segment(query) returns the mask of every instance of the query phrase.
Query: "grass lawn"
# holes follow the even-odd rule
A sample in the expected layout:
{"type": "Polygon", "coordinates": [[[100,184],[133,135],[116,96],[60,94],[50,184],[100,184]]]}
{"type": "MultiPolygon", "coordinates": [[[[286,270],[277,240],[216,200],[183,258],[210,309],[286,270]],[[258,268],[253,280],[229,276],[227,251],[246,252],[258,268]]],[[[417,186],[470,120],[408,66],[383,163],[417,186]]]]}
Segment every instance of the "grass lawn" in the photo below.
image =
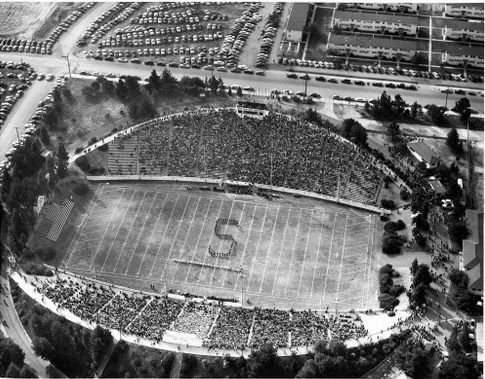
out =
{"type": "Polygon", "coordinates": [[[247,195],[218,194],[210,192],[188,192],[183,186],[142,183],[100,183],[91,203],[76,215],[80,222],[65,240],[69,242],[63,265],[66,269],[89,275],[94,272],[97,278],[142,289],[148,288],[148,283],[204,295],[218,295],[226,297],[238,297],[242,286],[246,295],[255,304],[285,308],[319,308],[324,305],[345,309],[365,307],[374,301],[374,277],[372,273],[377,261],[379,238],[373,237],[378,223],[376,216],[334,204],[284,196],[281,200],[267,201],[247,195]],[[226,252],[231,244],[217,238],[214,232],[215,221],[222,218],[239,220],[240,227],[223,226],[223,232],[232,235],[238,244],[235,255],[227,259],[212,257],[208,252],[209,246],[217,252],[226,252]],[[243,283],[236,270],[242,266],[245,271],[243,283]]]}

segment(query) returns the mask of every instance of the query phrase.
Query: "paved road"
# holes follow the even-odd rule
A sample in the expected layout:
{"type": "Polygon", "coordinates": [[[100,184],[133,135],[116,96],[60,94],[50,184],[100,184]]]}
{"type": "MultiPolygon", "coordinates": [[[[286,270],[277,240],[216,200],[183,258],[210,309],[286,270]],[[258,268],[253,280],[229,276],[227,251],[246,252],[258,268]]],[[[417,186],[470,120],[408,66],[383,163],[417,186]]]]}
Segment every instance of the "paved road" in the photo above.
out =
{"type": "Polygon", "coordinates": [[[30,119],[34,113],[39,101],[41,101],[54,86],[56,82],[35,81],[15,105],[6,120],[0,131],[0,150],[1,156],[0,161],[3,161],[5,153],[6,153],[11,149],[12,145],[17,139],[17,133],[15,128],[19,127],[18,131],[20,135],[25,131],[24,126],[30,119]]]}
{"type": "Polygon", "coordinates": [[[46,368],[49,364],[49,362],[36,355],[32,348],[32,343],[29,337],[25,331],[17,315],[10,293],[10,288],[9,281],[5,279],[6,275],[5,270],[1,270],[3,271],[0,281],[1,284],[4,289],[8,289],[8,291],[2,290],[0,310],[3,319],[7,324],[2,326],[3,333],[8,337],[9,337],[22,349],[25,354],[25,361],[31,368],[35,370],[39,377],[47,378],[46,368]]]}

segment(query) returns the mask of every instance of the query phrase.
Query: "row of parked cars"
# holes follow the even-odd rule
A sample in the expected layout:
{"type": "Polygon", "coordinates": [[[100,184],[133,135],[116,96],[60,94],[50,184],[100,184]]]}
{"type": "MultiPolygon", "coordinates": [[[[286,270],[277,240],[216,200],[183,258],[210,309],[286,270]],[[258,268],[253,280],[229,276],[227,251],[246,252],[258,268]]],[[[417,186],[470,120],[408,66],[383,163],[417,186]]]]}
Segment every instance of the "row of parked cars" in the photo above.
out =
{"type": "Polygon", "coordinates": [[[110,30],[117,25],[128,19],[133,13],[141,7],[141,3],[134,2],[132,3],[117,3],[109,9],[96,18],[89,26],[78,41],[77,46],[85,46],[88,42],[95,43],[110,30]],[[110,21],[106,22],[108,20],[121,11],[121,13],[119,14],[110,21]]]}
{"type": "Polygon", "coordinates": [[[24,145],[26,140],[33,138],[39,133],[39,126],[43,121],[50,107],[53,107],[54,99],[53,91],[62,89],[65,85],[66,77],[56,79],[56,84],[52,91],[48,93],[44,100],[40,101],[36,109],[35,113],[31,118],[24,126],[25,130],[19,137],[18,141],[14,142],[12,148],[5,155],[6,159],[0,163],[0,178],[4,175],[5,171],[10,169],[12,164],[11,162],[12,156],[18,148],[24,145]]]}
{"type": "Polygon", "coordinates": [[[35,80],[36,76],[34,69],[25,63],[16,63],[11,61],[9,62],[1,61],[0,64],[0,84],[0,127],[4,122],[14,105],[23,95],[25,90],[27,90],[32,80],[35,80]],[[13,70],[21,70],[16,72],[13,70]]]}
{"type": "Polygon", "coordinates": [[[284,8],[284,3],[275,3],[273,9],[272,15],[272,19],[278,20],[273,22],[268,21],[265,26],[262,32],[262,41],[256,62],[256,67],[266,67],[274,42],[279,24],[280,19],[284,8]]]}
{"type": "Polygon", "coordinates": [[[201,34],[185,35],[173,37],[172,36],[164,37],[141,38],[122,41],[121,39],[116,39],[111,36],[107,39],[99,42],[98,45],[99,48],[108,47],[135,47],[152,46],[183,43],[194,43],[208,41],[213,41],[221,39],[225,36],[220,32],[211,34],[201,34]]]}
{"type": "Polygon", "coordinates": [[[33,40],[7,39],[0,39],[0,51],[9,52],[20,52],[36,54],[51,54],[53,45],[57,42],[61,35],[77,20],[85,13],[95,5],[94,1],[93,2],[85,3],[78,7],[62,20],[58,26],[50,33],[46,40],[42,41],[33,40]]]}
{"type": "Polygon", "coordinates": [[[130,23],[139,25],[146,24],[190,24],[199,23],[201,19],[205,19],[206,21],[211,20],[216,21],[214,20],[224,21],[224,16],[216,14],[212,14],[206,10],[207,13],[204,15],[198,15],[193,13],[195,12],[191,9],[186,9],[188,10],[177,12],[145,12],[132,19],[130,23]]]}

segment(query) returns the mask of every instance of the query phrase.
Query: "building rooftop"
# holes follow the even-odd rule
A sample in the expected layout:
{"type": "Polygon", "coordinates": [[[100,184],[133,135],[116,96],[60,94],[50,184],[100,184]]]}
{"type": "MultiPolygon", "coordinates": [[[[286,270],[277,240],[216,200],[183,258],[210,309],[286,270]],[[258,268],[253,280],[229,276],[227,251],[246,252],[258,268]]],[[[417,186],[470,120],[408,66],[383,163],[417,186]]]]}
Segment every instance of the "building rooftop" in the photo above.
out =
{"type": "Polygon", "coordinates": [[[417,50],[417,44],[415,41],[405,40],[386,38],[370,38],[366,36],[337,35],[332,33],[329,40],[329,44],[342,45],[346,45],[366,47],[377,47],[389,49],[398,49],[402,50],[413,51],[417,50]]]}
{"type": "Polygon", "coordinates": [[[432,180],[434,181],[430,181],[429,184],[433,191],[438,194],[445,194],[446,192],[446,190],[442,184],[439,180],[432,180]]]}
{"type": "Polygon", "coordinates": [[[386,14],[384,18],[382,14],[375,13],[363,12],[350,11],[336,10],[335,13],[334,19],[353,20],[372,22],[376,22],[397,23],[404,24],[417,25],[417,17],[408,15],[386,14]]]}
{"type": "Polygon", "coordinates": [[[449,6],[455,8],[470,8],[483,9],[484,7],[484,3],[452,3],[450,4],[446,4],[446,6],[449,6]]]}
{"type": "Polygon", "coordinates": [[[304,27],[305,27],[309,9],[310,5],[309,3],[294,3],[288,20],[287,26],[287,30],[299,31],[303,31],[304,27]]]}
{"type": "Polygon", "coordinates": [[[416,140],[418,141],[413,141],[408,143],[408,147],[412,149],[415,152],[426,162],[430,164],[433,164],[439,161],[439,157],[437,157],[435,153],[427,144],[420,140],[416,140]]]}
{"type": "Polygon", "coordinates": [[[463,262],[465,267],[468,271],[470,287],[483,289],[483,279],[481,271],[483,264],[483,211],[481,212],[474,210],[467,209],[466,212],[467,227],[469,231],[469,235],[463,242],[463,262]]]}
{"type": "Polygon", "coordinates": [[[455,30],[461,30],[480,31],[484,32],[484,26],[483,22],[477,22],[455,19],[451,19],[451,18],[446,20],[446,27],[455,30]]]}
{"type": "Polygon", "coordinates": [[[458,56],[464,56],[479,57],[483,58],[484,54],[484,50],[483,47],[474,45],[463,45],[455,43],[447,43],[446,46],[446,50],[445,50],[448,54],[458,56]]]}

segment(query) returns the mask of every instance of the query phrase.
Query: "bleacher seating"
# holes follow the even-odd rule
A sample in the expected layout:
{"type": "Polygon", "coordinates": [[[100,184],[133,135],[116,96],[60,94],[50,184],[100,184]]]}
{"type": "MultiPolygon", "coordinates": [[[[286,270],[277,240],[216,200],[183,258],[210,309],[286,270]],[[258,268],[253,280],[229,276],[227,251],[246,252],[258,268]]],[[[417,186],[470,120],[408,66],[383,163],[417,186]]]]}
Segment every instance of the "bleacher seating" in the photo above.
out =
{"type": "Polygon", "coordinates": [[[56,200],[52,200],[50,203],[45,205],[41,213],[42,217],[35,230],[39,234],[52,241],[56,242],[60,235],[74,205],[72,201],[65,199],[60,203],[56,200]]]}

